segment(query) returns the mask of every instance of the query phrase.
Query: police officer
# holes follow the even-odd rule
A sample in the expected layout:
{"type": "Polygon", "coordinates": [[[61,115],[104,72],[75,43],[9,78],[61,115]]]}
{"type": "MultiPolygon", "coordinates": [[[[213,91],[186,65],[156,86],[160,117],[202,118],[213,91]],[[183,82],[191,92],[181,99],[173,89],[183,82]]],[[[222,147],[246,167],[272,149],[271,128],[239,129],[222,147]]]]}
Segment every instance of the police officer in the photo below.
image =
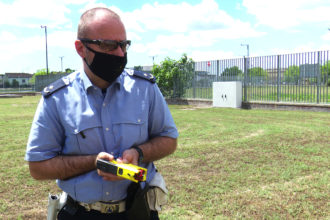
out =
{"type": "MultiPolygon", "coordinates": [[[[126,219],[125,202],[127,191],[130,181],[96,169],[96,159],[115,160],[124,163],[130,163],[148,168],[147,182],[151,181],[155,175],[156,171],[153,161],[158,160],[174,152],[176,148],[178,133],[172,117],[164,99],[152,75],[136,71],[124,70],[127,60],[127,50],[131,42],[127,40],[125,28],[119,16],[114,12],[106,8],[93,8],[82,14],[78,28],[78,36],[75,42],[75,47],[83,62],[83,70],[71,74],[57,81],[44,89],[43,94],[34,117],[29,137],[25,159],[28,161],[31,175],[37,180],[50,179],[57,179],[58,186],[69,195],[70,200],[75,204],[74,209],[65,209],[60,211],[58,219],[126,219]],[[103,204],[109,204],[117,208],[102,209],[103,204]]],[[[156,211],[151,211],[151,218],[157,219],[158,215],[156,211]]]]}

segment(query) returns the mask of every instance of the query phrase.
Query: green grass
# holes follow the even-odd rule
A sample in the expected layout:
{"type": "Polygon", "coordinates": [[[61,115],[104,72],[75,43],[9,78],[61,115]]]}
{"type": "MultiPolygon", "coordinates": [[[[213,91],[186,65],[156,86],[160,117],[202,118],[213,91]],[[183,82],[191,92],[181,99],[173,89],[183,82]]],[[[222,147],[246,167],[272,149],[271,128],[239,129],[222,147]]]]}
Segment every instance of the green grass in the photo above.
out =
{"type": "Polygon", "coordinates": [[[235,109],[199,109],[180,106],[174,106],[172,111],[180,132],[179,147],[175,154],[168,159],[156,162],[167,179],[171,193],[170,209],[165,210],[162,216],[166,219],[174,215],[180,219],[282,219],[327,219],[329,215],[329,152],[330,118],[328,113],[251,110],[247,111],[235,109]]]}
{"type": "MultiPolygon", "coordinates": [[[[165,177],[170,194],[169,203],[161,213],[161,219],[330,219],[330,186],[329,154],[330,118],[329,113],[293,111],[223,109],[219,108],[197,108],[190,106],[171,106],[171,110],[180,134],[178,149],[173,155],[156,162],[156,166],[165,177]]],[[[24,159],[25,149],[30,127],[37,104],[40,96],[9,99],[0,99],[0,161],[2,165],[0,171],[0,219],[46,219],[47,197],[49,192],[55,193],[60,192],[54,181],[35,181],[30,177],[27,165],[24,159]]]]}
{"type": "MultiPolygon", "coordinates": [[[[286,85],[282,85],[280,92],[279,100],[283,102],[291,102],[296,103],[294,102],[311,103],[317,103],[317,90],[316,86],[306,86],[286,85]]],[[[276,102],[278,98],[277,91],[277,86],[249,86],[247,89],[247,97],[248,101],[267,101],[276,102]]],[[[185,91],[183,98],[190,98],[213,99],[213,88],[190,88],[185,91]]],[[[319,93],[319,103],[330,104],[330,87],[322,86],[321,85],[319,93]]]]}

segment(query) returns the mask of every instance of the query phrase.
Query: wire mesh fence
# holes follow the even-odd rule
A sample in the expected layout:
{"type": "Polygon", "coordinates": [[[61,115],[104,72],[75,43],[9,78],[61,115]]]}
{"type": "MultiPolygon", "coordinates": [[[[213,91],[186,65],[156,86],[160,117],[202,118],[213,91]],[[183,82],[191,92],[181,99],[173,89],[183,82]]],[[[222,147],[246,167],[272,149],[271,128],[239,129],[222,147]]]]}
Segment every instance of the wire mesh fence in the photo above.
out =
{"type": "Polygon", "coordinates": [[[8,83],[8,85],[7,85],[4,83],[0,85],[0,93],[20,93],[35,92],[39,92],[43,90],[48,85],[64,76],[68,75],[70,73],[56,73],[58,74],[38,75],[35,78],[35,79],[34,83],[30,83],[25,85],[21,85],[13,86],[8,83]]]}
{"type": "Polygon", "coordinates": [[[42,91],[46,86],[59,79],[63,77],[64,76],[69,75],[69,73],[61,73],[57,74],[53,74],[43,75],[36,76],[35,85],[35,90],[38,91],[42,91]]]}

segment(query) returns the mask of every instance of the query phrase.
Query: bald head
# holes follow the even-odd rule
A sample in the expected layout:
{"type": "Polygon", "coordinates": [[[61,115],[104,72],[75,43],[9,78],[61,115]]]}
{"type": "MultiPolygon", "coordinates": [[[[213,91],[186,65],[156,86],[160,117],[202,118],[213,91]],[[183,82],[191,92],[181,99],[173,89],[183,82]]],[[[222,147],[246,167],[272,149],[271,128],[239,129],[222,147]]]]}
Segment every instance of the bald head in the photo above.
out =
{"type": "Polygon", "coordinates": [[[93,24],[96,20],[103,19],[108,19],[109,21],[113,21],[118,22],[122,24],[121,20],[118,14],[111,10],[107,8],[98,7],[96,8],[90,9],[85,12],[81,15],[80,20],[78,27],[78,31],[77,36],[79,38],[84,38],[88,37],[88,33],[93,30],[91,30],[91,24],[93,24]]]}

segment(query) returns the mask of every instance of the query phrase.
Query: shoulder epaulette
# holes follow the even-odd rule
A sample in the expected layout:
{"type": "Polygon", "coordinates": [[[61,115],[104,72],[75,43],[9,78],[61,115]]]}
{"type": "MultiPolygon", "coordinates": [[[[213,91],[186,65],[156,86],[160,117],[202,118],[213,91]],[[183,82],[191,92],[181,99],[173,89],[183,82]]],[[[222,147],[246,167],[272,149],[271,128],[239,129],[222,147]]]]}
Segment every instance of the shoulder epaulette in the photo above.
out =
{"type": "Polygon", "coordinates": [[[64,77],[60,79],[59,79],[47,86],[43,89],[42,94],[44,98],[47,98],[55,92],[66,86],[70,84],[70,80],[68,78],[64,77]]]}
{"type": "Polygon", "coordinates": [[[140,71],[134,70],[129,70],[126,72],[130,75],[144,79],[149,81],[153,83],[157,82],[156,81],[156,79],[154,75],[153,74],[140,71]]]}

